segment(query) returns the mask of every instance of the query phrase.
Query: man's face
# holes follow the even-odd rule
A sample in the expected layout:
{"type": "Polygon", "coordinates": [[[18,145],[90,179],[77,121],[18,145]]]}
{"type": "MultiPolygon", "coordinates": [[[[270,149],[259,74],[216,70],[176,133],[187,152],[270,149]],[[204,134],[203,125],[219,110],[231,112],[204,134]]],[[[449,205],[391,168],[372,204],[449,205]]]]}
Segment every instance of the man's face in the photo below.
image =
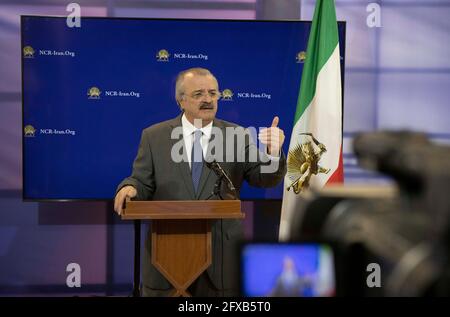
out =
{"type": "Polygon", "coordinates": [[[217,110],[218,93],[219,95],[218,84],[214,77],[207,75],[195,75],[191,73],[185,74],[183,85],[184,95],[180,101],[181,108],[183,109],[188,120],[193,124],[195,119],[202,119],[202,126],[210,123],[215,117],[217,110]]]}

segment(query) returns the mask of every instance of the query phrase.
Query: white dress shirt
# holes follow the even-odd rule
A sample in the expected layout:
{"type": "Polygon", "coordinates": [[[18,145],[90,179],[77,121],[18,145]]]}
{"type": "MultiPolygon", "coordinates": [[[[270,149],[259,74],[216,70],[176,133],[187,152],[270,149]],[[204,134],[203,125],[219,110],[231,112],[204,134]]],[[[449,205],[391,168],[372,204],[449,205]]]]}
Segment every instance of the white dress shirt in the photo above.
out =
{"type": "MultiPolygon", "coordinates": [[[[191,153],[193,145],[194,139],[194,131],[199,130],[192,124],[191,124],[184,114],[181,119],[182,123],[183,135],[185,146],[188,161],[191,168],[191,153]]],[[[203,153],[203,157],[205,158],[207,153],[207,149],[211,136],[213,123],[211,122],[205,126],[200,129],[203,133],[200,141],[203,153]]]]}
{"type": "MultiPolygon", "coordinates": [[[[194,131],[198,129],[186,118],[185,114],[183,114],[181,119],[182,123],[183,135],[188,162],[191,168],[191,153],[193,145],[194,139],[194,131]]],[[[213,122],[211,122],[205,126],[200,129],[203,133],[200,141],[203,153],[203,157],[205,158],[207,153],[209,141],[211,137],[213,122]]],[[[279,161],[280,157],[278,156],[273,156],[266,154],[268,158],[272,161],[279,161]]]]}

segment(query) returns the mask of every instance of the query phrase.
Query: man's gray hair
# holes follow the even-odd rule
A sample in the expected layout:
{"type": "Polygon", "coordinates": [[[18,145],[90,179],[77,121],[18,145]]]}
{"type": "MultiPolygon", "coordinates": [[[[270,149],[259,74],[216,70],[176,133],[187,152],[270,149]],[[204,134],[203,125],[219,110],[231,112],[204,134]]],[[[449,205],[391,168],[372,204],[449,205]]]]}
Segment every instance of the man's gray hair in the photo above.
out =
{"type": "Polygon", "coordinates": [[[216,77],[207,69],[206,68],[194,67],[196,68],[191,68],[180,72],[177,76],[176,80],[175,95],[176,100],[178,104],[185,92],[184,89],[184,79],[186,74],[190,73],[194,75],[207,76],[211,76],[217,81],[216,77]]]}

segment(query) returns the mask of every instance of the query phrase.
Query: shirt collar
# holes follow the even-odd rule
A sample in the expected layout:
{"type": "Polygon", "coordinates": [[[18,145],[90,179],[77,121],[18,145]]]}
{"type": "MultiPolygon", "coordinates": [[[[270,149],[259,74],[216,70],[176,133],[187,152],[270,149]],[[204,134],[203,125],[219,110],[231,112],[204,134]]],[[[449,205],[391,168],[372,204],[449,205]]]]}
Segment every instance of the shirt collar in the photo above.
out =
{"type": "MultiPolygon", "coordinates": [[[[183,133],[185,137],[193,134],[195,130],[197,130],[193,124],[192,125],[183,113],[181,120],[182,122],[183,133]]],[[[206,136],[208,140],[211,136],[213,122],[212,121],[207,125],[205,126],[200,129],[205,136],[206,136]]]]}

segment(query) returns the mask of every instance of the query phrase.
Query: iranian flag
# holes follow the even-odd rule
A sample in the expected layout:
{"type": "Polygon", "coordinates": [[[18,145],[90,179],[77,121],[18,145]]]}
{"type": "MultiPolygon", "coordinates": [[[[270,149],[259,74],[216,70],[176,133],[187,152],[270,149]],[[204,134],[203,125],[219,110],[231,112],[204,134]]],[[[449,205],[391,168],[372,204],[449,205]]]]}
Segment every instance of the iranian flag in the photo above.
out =
{"type": "MultiPolygon", "coordinates": [[[[322,187],[331,183],[343,182],[342,149],[342,106],[340,60],[338,33],[334,0],[317,0],[306,52],[306,57],[301,80],[301,84],[290,142],[289,151],[290,153],[309,140],[317,152],[319,143],[323,144],[327,150],[321,154],[319,165],[328,172],[312,174],[309,183],[311,187],[322,187]],[[313,138],[307,134],[312,134],[313,138]]],[[[289,227],[293,214],[297,208],[301,193],[295,194],[292,186],[288,192],[287,188],[294,183],[296,178],[289,170],[292,170],[292,155],[288,155],[288,172],[284,181],[284,189],[279,236],[280,240],[287,240],[289,236],[289,227]]]]}

